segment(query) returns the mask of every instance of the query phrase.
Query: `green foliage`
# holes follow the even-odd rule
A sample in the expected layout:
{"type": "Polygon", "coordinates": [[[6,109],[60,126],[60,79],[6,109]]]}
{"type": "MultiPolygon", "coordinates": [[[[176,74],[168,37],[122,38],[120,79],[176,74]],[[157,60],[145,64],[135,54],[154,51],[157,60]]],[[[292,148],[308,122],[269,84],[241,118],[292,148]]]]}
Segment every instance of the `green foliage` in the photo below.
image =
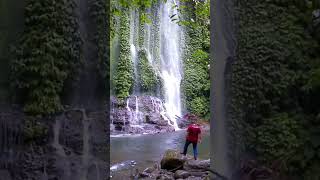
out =
{"type": "Polygon", "coordinates": [[[186,97],[186,101],[187,109],[193,113],[198,115],[202,117],[206,116],[207,113],[209,113],[209,98],[210,86],[208,66],[209,60],[209,54],[201,50],[197,50],[192,54],[191,58],[185,61],[185,69],[183,83],[183,89],[186,97]]]}
{"type": "Polygon", "coordinates": [[[154,92],[156,87],[159,82],[159,80],[152,66],[149,64],[146,53],[144,50],[140,50],[138,54],[139,61],[138,64],[139,74],[141,87],[142,87],[144,91],[149,92],[154,92]]]}
{"type": "Polygon", "coordinates": [[[207,117],[206,116],[209,112],[209,108],[210,104],[209,103],[208,98],[207,98],[204,96],[198,96],[193,99],[191,99],[188,105],[193,113],[202,116],[200,117],[209,118],[207,117]]]}
{"type": "Polygon", "coordinates": [[[205,119],[209,119],[209,99],[210,89],[209,70],[208,66],[210,62],[209,55],[210,38],[209,23],[209,1],[201,2],[187,0],[183,0],[181,6],[179,6],[180,18],[179,24],[184,26],[186,30],[186,44],[184,58],[184,77],[182,81],[182,88],[184,92],[185,98],[184,100],[186,105],[187,110],[205,119]]]}
{"type": "Polygon", "coordinates": [[[256,150],[257,150],[258,154],[263,154],[263,156],[260,156],[261,159],[266,162],[271,162],[274,160],[280,160],[278,159],[286,160],[290,158],[296,154],[298,147],[300,147],[302,142],[299,138],[299,134],[298,129],[300,128],[297,123],[296,120],[289,116],[285,113],[283,114],[278,114],[275,116],[264,120],[260,126],[256,130],[256,138],[249,138],[256,141],[249,143],[254,145],[256,150]]]}
{"type": "Polygon", "coordinates": [[[123,99],[129,96],[131,91],[133,87],[134,80],[133,75],[133,65],[131,61],[130,45],[129,43],[130,35],[130,31],[129,18],[128,14],[123,13],[121,16],[120,27],[120,34],[119,32],[120,40],[120,56],[117,67],[117,71],[115,77],[115,82],[114,82],[116,94],[118,98],[123,99]]]}
{"type": "Polygon", "coordinates": [[[319,76],[318,72],[320,60],[319,41],[315,40],[309,30],[312,19],[310,6],[291,1],[241,1],[241,7],[239,11],[239,28],[237,54],[236,60],[232,65],[231,92],[231,129],[237,133],[233,133],[234,144],[245,144],[244,151],[257,153],[257,155],[262,162],[269,164],[278,159],[284,159],[287,167],[284,171],[289,175],[297,176],[301,179],[318,179],[319,173],[313,170],[318,166],[319,158],[316,153],[319,149],[318,144],[314,144],[314,137],[319,137],[316,131],[320,126],[316,116],[320,113],[319,104],[319,76]],[[239,137],[239,133],[244,136],[239,137]]]}
{"type": "Polygon", "coordinates": [[[112,10],[111,11],[113,15],[120,16],[123,11],[123,9],[131,9],[129,8],[135,9],[139,9],[140,15],[140,21],[143,23],[150,23],[150,14],[146,13],[146,11],[149,7],[150,9],[153,3],[154,4],[158,2],[158,0],[120,0],[118,6],[112,6],[112,10]]]}
{"type": "MultiPolygon", "coordinates": [[[[97,42],[98,46],[98,56],[99,60],[97,65],[97,69],[101,75],[101,79],[105,81],[105,82],[109,81],[109,71],[108,66],[109,68],[108,61],[109,57],[108,56],[108,46],[109,38],[111,36],[107,36],[110,35],[104,31],[107,29],[105,28],[109,26],[108,21],[109,16],[108,18],[109,13],[108,11],[109,7],[109,3],[108,3],[104,0],[92,0],[91,5],[91,11],[92,15],[91,17],[95,19],[97,28],[97,32],[95,40],[97,42]]],[[[108,83],[104,83],[105,85],[108,83]]]]}
{"type": "Polygon", "coordinates": [[[61,0],[57,1],[43,0],[45,1],[27,0],[25,8],[25,30],[20,40],[19,46],[14,49],[15,59],[11,62],[12,82],[12,86],[14,90],[25,105],[24,110],[28,113],[35,115],[41,114],[42,115],[54,113],[62,109],[60,97],[65,81],[71,77],[71,75],[79,64],[80,51],[81,41],[77,29],[79,24],[75,19],[74,9],[75,5],[73,1],[67,2],[61,0]]]}

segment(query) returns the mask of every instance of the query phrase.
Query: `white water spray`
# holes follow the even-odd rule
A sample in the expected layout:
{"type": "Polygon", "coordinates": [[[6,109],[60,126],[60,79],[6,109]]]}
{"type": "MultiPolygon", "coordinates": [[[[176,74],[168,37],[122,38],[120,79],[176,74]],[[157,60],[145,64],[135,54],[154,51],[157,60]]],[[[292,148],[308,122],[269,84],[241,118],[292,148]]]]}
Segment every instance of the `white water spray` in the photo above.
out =
{"type": "Polygon", "coordinates": [[[161,5],[161,20],[160,24],[161,40],[161,73],[164,83],[165,106],[167,113],[170,117],[170,120],[174,123],[173,125],[176,130],[180,129],[179,128],[176,121],[176,116],[181,116],[181,99],[180,86],[182,77],[181,68],[181,58],[179,44],[181,37],[182,32],[178,24],[171,21],[170,16],[178,13],[176,9],[172,7],[172,3],[176,4],[176,1],[167,1],[166,3],[161,5]]]}
{"type": "Polygon", "coordinates": [[[139,124],[140,124],[139,111],[138,97],[136,95],[135,98],[135,122],[139,124]]]}
{"type": "Polygon", "coordinates": [[[82,112],[83,133],[83,146],[82,163],[82,169],[83,167],[82,173],[83,173],[81,177],[82,179],[83,180],[87,180],[88,171],[89,161],[90,154],[89,149],[89,142],[90,138],[89,131],[89,127],[90,119],[88,118],[86,113],[84,109],[80,111],[82,112]]]}

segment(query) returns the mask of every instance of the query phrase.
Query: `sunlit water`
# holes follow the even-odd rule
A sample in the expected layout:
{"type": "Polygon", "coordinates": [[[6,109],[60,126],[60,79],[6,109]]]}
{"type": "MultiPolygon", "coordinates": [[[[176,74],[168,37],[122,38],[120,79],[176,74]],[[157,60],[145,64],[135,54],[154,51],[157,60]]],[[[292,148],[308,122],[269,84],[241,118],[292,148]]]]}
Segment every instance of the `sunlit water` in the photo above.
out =
{"type": "MultiPolygon", "coordinates": [[[[117,164],[121,165],[121,162],[129,162],[133,161],[136,163],[135,168],[137,168],[141,171],[148,167],[152,167],[155,163],[159,163],[164,153],[167,149],[176,149],[182,151],[184,146],[186,134],[186,130],[182,130],[171,133],[152,135],[129,136],[123,137],[111,137],[111,148],[110,152],[111,162],[111,166],[117,164]]],[[[209,132],[204,132],[202,143],[198,145],[199,159],[209,159],[210,146],[209,141],[209,132]]],[[[130,174],[131,169],[125,168],[126,169],[115,172],[112,179],[120,179],[126,177],[130,174]]],[[[188,149],[188,154],[192,156],[192,145],[190,145],[188,149]]]]}

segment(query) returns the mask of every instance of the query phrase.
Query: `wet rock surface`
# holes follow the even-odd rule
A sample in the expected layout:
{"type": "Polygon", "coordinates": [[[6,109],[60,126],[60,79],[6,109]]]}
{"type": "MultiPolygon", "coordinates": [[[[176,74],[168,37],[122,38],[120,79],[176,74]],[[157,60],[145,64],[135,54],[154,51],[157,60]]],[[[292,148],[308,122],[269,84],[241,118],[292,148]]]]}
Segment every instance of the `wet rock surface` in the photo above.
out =
{"type": "Polygon", "coordinates": [[[163,157],[160,163],[160,166],[156,165],[154,167],[150,167],[146,169],[142,172],[138,174],[139,179],[150,180],[148,179],[165,180],[187,179],[189,180],[209,180],[209,173],[206,169],[210,167],[210,160],[193,160],[191,156],[185,156],[181,155],[179,151],[170,149],[165,152],[163,157]]]}
{"type": "Polygon", "coordinates": [[[111,112],[110,116],[111,130],[110,128],[112,134],[128,134],[142,134],[144,133],[151,134],[167,132],[171,132],[175,131],[173,126],[173,122],[170,120],[163,103],[161,99],[151,96],[130,96],[125,101],[121,101],[114,97],[110,97],[111,103],[111,112]]]}
{"type": "Polygon", "coordinates": [[[61,114],[49,117],[30,119],[22,113],[22,109],[12,108],[5,109],[0,107],[0,132],[4,133],[0,139],[0,179],[11,180],[25,180],[29,179],[50,180],[56,179],[63,180],[75,179],[96,180],[103,179],[108,176],[109,162],[106,156],[107,152],[107,142],[99,141],[105,139],[107,127],[105,126],[107,119],[104,111],[90,111],[82,109],[71,109],[61,114]]]}

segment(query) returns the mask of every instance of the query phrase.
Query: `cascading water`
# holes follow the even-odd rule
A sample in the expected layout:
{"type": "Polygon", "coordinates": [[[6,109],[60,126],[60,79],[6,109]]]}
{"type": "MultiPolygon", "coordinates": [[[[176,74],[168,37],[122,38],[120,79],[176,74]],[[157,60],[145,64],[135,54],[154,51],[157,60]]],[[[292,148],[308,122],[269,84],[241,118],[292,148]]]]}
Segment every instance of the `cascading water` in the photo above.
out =
{"type": "Polygon", "coordinates": [[[139,25],[139,15],[138,13],[140,12],[133,10],[131,10],[130,27],[130,42],[129,40],[130,45],[131,59],[133,63],[134,69],[134,82],[135,80],[134,87],[134,93],[136,93],[136,95],[139,91],[139,87],[138,72],[138,55],[137,57],[138,51],[138,39],[139,33],[138,29],[139,25]]]}
{"type": "MultiPolygon", "coordinates": [[[[165,123],[159,121],[168,121],[168,125],[174,126],[175,131],[179,129],[178,124],[176,121],[176,116],[181,116],[182,107],[181,104],[181,96],[182,64],[181,55],[183,47],[181,47],[183,36],[183,31],[176,22],[172,21],[171,16],[178,13],[177,9],[174,5],[180,5],[174,0],[170,0],[166,2],[160,1],[152,5],[145,13],[150,13],[151,23],[141,23],[140,13],[135,9],[131,9],[129,14],[130,22],[129,24],[130,28],[129,42],[131,62],[132,62],[134,83],[130,95],[126,100],[126,106],[122,106],[116,111],[112,111],[114,120],[111,120],[115,126],[111,125],[112,129],[116,129],[122,131],[132,131],[132,127],[144,127],[146,123],[158,121],[160,125],[165,123]],[[155,78],[157,82],[150,87],[146,87],[149,79],[145,77],[147,72],[147,77],[151,76],[150,73],[154,73],[155,78]],[[148,62],[144,62],[144,55],[146,56],[148,62]],[[133,105],[135,100],[135,108],[133,105]],[[150,121],[150,116],[153,119],[150,121]]],[[[112,56],[116,59],[113,62],[121,61],[116,56],[112,56]]],[[[113,44],[121,46],[121,42],[118,44],[113,44]]]]}
{"type": "MultiPolygon", "coordinates": [[[[182,77],[181,66],[181,59],[179,43],[181,39],[182,32],[178,24],[172,22],[170,16],[178,13],[176,9],[171,7],[173,6],[170,1],[165,2],[167,3],[161,5],[161,14],[162,14],[160,22],[161,42],[160,46],[161,50],[161,75],[163,79],[164,85],[165,106],[167,113],[170,117],[170,120],[174,123],[174,127],[177,131],[179,128],[176,121],[176,116],[181,116],[181,99],[180,86],[182,77]]],[[[171,2],[177,4],[176,0],[171,2]]]]}
{"type": "Polygon", "coordinates": [[[82,164],[83,169],[82,172],[82,177],[81,175],[82,180],[87,180],[88,169],[89,163],[90,152],[89,151],[89,137],[90,139],[89,130],[89,121],[90,119],[88,118],[86,113],[84,109],[80,111],[82,112],[83,133],[83,147],[82,164]]]}
{"type": "Polygon", "coordinates": [[[139,109],[138,98],[139,97],[135,96],[135,122],[139,124],[140,124],[139,120],[140,122],[139,115],[139,109]]]}
{"type": "Polygon", "coordinates": [[[54,136],[53,147],[55,147],[57,151],[57,154],[63,157],[67,157],[66,156],[65,152],[63,148],[59,142],[59,140],[61,125],[60,119],[61,118],[57,117],[53,128],[54,130],[54,136]]]}

